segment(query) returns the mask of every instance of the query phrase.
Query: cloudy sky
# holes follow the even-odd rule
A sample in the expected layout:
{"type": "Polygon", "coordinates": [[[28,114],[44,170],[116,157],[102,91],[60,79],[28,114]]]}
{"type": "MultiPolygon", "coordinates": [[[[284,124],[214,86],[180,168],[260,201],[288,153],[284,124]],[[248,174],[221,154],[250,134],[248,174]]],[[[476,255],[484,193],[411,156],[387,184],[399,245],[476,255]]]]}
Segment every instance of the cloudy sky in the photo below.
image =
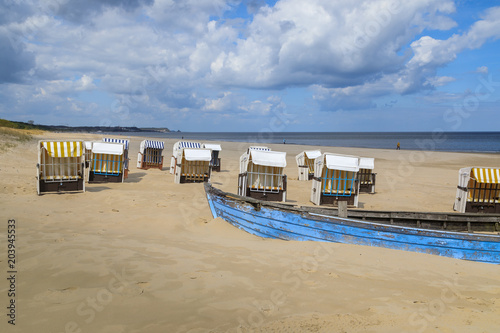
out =
{"type": "Polygon", "coordinates": [[[396,0],[133,0],[0,0],[0,118],[46,124],[163,127],[185,131],[450,131],[498,131],[500,122],[500,1],[396,0]]]}

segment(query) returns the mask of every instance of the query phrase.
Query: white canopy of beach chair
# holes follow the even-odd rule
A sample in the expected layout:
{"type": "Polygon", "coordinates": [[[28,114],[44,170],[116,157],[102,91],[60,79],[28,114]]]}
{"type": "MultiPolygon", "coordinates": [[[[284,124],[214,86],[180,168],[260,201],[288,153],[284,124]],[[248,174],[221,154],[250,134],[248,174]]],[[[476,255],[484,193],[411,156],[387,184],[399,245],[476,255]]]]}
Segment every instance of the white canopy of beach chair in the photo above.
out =
{"type": "Polygon", "coordinates": [[[374,158],[362,157],[360,157],[359,160],[359,169],[364,169],[373,170],[374,168],[374,158]]]}
{"type": "Polygon", "coordinates": [[[119,155],[123,155],[124,151],[124,145],[119,143],[94,142],[93,144],[93,148],[92,149],[94,154],[102,154],[119,155]]]}
{"type": "Polygon", "coordinates": [[[253,164],[265,166],[280,167],[286,167],[286,152],[261,151],[256,150],[250,152],[250,156],[253,164]]]}
{"type": "Polygon", "coordinates": [[[210,161],[211,159],[211,150],[209,149],[191,149],[187,148],[185,149],[184,150],[184,156],[187,161],[210,161]]]}
{"type": "Polygon", "coordinates": [[[325,162],[327,169],[331,169],[356,172],[359,171],[359,158],[353,156],[337,155],[333,154],[325,153],[325,162]]]}
{"type": "Polygon", "coordinates": [[[321,152],[318,150],[313,150],[311,151],[304,151],[304,155],[305,154],[307,158],[311,159],[315,159],[320,156],[321,156],[321,152]]]}
{"type": "Polygon", "coordinates": [[[204,148],[213,150],[217,151],[221,151],[222,149],[220,144],[214,144],[204,143],[203,146],[204,148]]]}

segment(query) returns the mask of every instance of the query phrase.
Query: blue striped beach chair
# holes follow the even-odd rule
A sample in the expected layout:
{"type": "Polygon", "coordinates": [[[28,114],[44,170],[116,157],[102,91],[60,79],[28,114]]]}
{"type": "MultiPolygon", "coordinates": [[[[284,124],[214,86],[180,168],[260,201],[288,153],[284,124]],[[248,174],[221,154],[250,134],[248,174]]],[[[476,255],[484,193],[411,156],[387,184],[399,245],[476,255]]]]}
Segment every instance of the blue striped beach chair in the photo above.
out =
{"type": "Polygon", "coordinates": [[[129,153],[129,141],[128,139],[110,138],[102,138],[103,142],[114,143],[120,143],[124,145],[124,179],[128,178],[129,168],[129,160],[130,162],[129,153]]]}
{"type": "Polygon", "coordinates": [[[124,144],[120,143],[94,142],[92,149],[92,157],[89,169],[89,183],[124,182],[124,167],[125,163],[124,154],[124,144]]]}
{"type": "Polygon", "coordinates": [[[174,144],[171,159],[170,168],[169,170],[170,174],[176,174],[176,170],[177,164],[179,164],[177,160],[180,151],[185,148],[195,149],[199,149],[202,148],[202,144],[199,142],[181,141],[179,141],[174,144]]]}
{"type": "Polygon", "coordinates": [[[140,150],[138,156],[137,167],[140,169],[158,168],[158,169],[162,170],[163,166],[163,158],[162,154],[164,147],[164,142],[160,141],[148,140],[143,140],[140,145],[140,150]]]}

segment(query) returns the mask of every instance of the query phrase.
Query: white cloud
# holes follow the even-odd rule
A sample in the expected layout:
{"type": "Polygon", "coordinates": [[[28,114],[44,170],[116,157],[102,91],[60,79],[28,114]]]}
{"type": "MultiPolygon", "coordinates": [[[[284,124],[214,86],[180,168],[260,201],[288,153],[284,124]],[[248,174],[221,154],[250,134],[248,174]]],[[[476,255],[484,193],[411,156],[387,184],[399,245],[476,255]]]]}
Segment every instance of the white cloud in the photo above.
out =
{"type": "Polygon", "coordinates": [[[323,107],[327,109],[332,108],[332,103],[325,102],[328,96],[336,100],[334,105],[340,108],[363,108],[374,106],[372,100],[380,96],[387,95],[394,92],[401,94],[406,94],[442,86],[454,80],[450,77],[436,77],[437,69],[446,65],[456,59],[457,55],[466,49],[478,48],[491,39],[498,39],[500,35],[500,7],[488,10],[483,19],[473,24],[468,31],[460,35],[456,34],[445,40],[439,40],[425,35],[410,44],[414,56],[395,73],[384,74],[374,80],[368,80],[364,83],[359,85],[352,85],[347,88],[334,88],[327,91],[330,93],[320,92],[316,99],[322,101],[323,107]]]}
{"type": "Polygon", "coordinates": [[[432,86],[433,87],[437,87],[444,86],[449,83],[452,82],[456,81],[456,79],[452,77],[444,76],[438,76],[434,77],[431,77],[427,78],[427,80],[426,84],[428,84],[432,86]]]}
{"type": "Polygon", "coordinates": [[[231,92],[224,92],[222,97],[215,99],[206,99],[206,102],[204,107],[202,108],[206,111],[210,111],[208,112],[215,111],[219,112],[222,111],[229,111],[231,107],[232,103],[232,97],[233,97],[231,92]]]}
{"type": "MultiPolygon", "coordinates": [[[[262,0],[245,1],[250,18],[221,19],[226,11],[237,7],[241,0],[113,0],[80,2],[72,0],[33,1],[4,1],[12,15],[0,14],[0,58],[5,66],[0,66],[0,82],[3,92],[19,91],[25,100],[2,93],[0,102],[30,109],[34,103],[47,103],[39,112],[49,109],[58,103],[67,109],[68,115],[98,112],[115,115],[117,110],[127,110],[132,114],[151,114],[141,118],[151,122],[176,114],[199,115],[205,112],[239,116],[256,115],[267,117],[287,107],[282,100],[274,100],[278,91],[292,87],[312,88],[306,93],[326,110],[373,108],[380,96],[411,93],[442,87],[456,79],[451,76],[438,75],[437,70],[452,62],[464,50],[477,48],[500,37],[500,8],[490,8],[473,26],[452,30],[457,33],[449,38],[430,36],[433,30],[449,30],[458,26],[449,16],[456,10],[453,0],[429,0],[402,1],[394,0],[337,1],[325,0],[280,0],[273,6],[266,5],[262,0]],[[87,96],[95,92],[95,101],[79,101],[78,93],[87,96]]],[[[487,74],[488,68],[484,66],[476,70],[487,74]]]]}
{"type": "Polygon", "coordinates": [[[95,88],[96,87],[94,83],[92,78],[86,75],[84,75],[77,81],[75,89],[80,91],[85,90],[90,90],[95,88]]]}
{"type": "Polygon", "coordinates": [[[481,66],[477,68],[476,71],[478,73],[484,74],[488,74],[489,71],[487,66],[481,66]]]}
{"type": "Polygon", "coordinates": [[[298,0],[284,0],[278,2],[274,8],[267,7],[256,14],[248,29],[246,39],[239,39],[235,50],[217,59],[217,65],[211,66],[217,70],[212,72],[214,80],[220,83],[226,83],[250,87],[265,88],[299,85],[305,86],[315,84],[338,87],[354,85],[378,77],[381,73],[396,72],[402,69],[407,58],[399,53],[414,36],[426,29],[448,29],[455,26],[454,22],[442,15],[454,11],[454,4],[450,1],[424,1],[398,2],[381,0],[377,1],[351,2],[353,1],[333,2],[326,0],[314,0],[306,2],[298,0]],[[221,58],[224,58],[224,67],[220,66],[221,58]]]}

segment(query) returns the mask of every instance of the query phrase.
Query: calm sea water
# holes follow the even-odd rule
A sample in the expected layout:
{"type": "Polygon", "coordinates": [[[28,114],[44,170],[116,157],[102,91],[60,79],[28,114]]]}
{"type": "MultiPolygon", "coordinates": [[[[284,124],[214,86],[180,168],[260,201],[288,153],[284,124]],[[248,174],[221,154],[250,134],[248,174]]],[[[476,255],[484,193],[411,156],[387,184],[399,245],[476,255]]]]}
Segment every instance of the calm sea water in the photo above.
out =
{"type": "Polygon", "coordinates": [[[237,142],[280,143],[293,144],[319,146],[372,148],[389,149],[395,149],[399,141],[401,149],[446,151],[459,152],[483,152],[500,153],[500,132],[447,132],[443,133],[421,132],[403,132],[399,133],[391,132],[362,132],[358,133],[350,132],[335,133],[321,132],[285,132],[263,133],[257,132],[253,133],[247,132],[180,132],[160,133],[152,132],[130,133],[120,133],[124,136],[144,136],[154,138],[169,138],[202,141],[232,141],[237,142]]]}

